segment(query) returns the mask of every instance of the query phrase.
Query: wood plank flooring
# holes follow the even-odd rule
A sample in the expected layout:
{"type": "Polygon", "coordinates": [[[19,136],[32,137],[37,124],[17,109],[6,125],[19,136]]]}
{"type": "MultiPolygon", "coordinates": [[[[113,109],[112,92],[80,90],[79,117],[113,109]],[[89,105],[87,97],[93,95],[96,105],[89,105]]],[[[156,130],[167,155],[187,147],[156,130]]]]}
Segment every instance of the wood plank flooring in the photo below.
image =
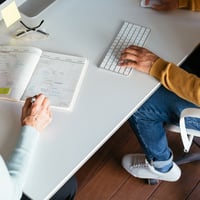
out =
{"type": "MultiPolygon", "coordinates": [[[[143,180],[135,178],[127,173],[121,166],[121,159],[124,154],[131,153],[141,153],[142,151],[138,142],[128,123],[125,123],[95,154],[76,174],[78,181],[78,191],[75,200],[200,200],[200,160],[192,163],[181,165],[182,175],[179,181],[171,183],[162,181],[155,185],[149,185],[143,180]]],[[[174,153],[175,159],[183,155],[181,139],[179,135],[174,133],[168,133],[169,144],[174,153]]],[[[193,145],[191,151],[199,151],[197,146],[193,145]]]]}

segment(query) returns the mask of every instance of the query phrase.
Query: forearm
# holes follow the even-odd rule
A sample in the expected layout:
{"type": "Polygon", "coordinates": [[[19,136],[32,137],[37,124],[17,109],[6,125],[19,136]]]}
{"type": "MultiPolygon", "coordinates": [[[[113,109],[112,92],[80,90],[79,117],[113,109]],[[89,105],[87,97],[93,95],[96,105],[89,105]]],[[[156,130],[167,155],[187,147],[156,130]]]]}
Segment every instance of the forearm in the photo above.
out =
{"type": "Polygon", "coordinates": [[[21,120],[22,127],[21,130],[20,137],[16,146],[6,166],[4,160],[0,157],[0,199],[13,200],[21,200],[22,193],[32,158],[33,154],[35,150],[37,141],[39,136],[39,132],[41,131],[48,125],[52,118],[52,114],[51,114],[49,101],[47,97],[46,98],[43,94],[39,94],[32,97],[27,98],[24,105],[22,109],[21,120]],[[32,100],[34,97],[35,101],[33,103],[32,100]]]}
{"type": "Polygon", "coordinates": [[[173,64],[174,63],[169,63],[167,62],[162,59],[158,59],[153,65],[150,71],[150,75],[154,76],[155,78],[159,80],[164,87],[173,92],[182,98],[191,102],[199,106],[200,106],[200,79],[196,76],[187,72],[173,64]]]}
{"type": "Polygon", "coordinates": [[[33,128],[29,126],[23,126],[21,130],[20,138],[16,147],[12,154],[10,159],[7,163],[7,166],[13,185],[15,196],[19,196],[22,194],[22,190],[25,182],[31,159],[33,152],[34,152],[37,141],[39,135],[37,131],[33,128]]]}
{"type": "Polygon", "coordinates": [[[200,11],[200,1],[198,0],[179,0],[179,8],[183,8],[192,10],[193,11],[200,11]]]}

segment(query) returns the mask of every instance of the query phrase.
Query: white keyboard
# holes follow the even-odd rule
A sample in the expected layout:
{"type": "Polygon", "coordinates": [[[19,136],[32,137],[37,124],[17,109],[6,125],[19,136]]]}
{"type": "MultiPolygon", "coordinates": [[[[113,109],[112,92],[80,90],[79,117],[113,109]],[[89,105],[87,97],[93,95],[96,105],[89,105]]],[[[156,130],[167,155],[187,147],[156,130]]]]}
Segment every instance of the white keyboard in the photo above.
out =
{"type": "Polygon", "coordinates": [[[99,67],[116,73],[128,76],[132,71],[132,68],[128,67],[122,67],[118,66],[118,61],[122,50],[131,45],[144,46],[145,42],[147,39],[151,30],[148,28],[140,25],[127,22],[124,22],[121,29],[118,34],[114,40],[102,62],[99,67]]]}

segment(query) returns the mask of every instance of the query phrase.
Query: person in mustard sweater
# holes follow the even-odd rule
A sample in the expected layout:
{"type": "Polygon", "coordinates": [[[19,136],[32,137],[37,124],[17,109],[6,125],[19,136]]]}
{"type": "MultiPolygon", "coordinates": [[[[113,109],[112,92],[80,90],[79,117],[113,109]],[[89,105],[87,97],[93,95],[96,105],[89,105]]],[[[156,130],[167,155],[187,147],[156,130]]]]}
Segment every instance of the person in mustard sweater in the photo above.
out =
{"type": "MultiPolygon", "coordinates": [[[[136,177],[147,179],[154,179],[173,182],[178,180],[182,174],[180,169],[173,160],[173,153],[169,147],[164,127],[164,123],[178,123],[181,111],[186,108],[194,108],[200,106],[200,79],[196,75],[192,74],[170,62],[166,61],[147,49],[132,45],[123,51],[120,58],[120,65],[133,67],[135,69],[148,74],[156,78],[162,84],[153,95],[129,118],[129,122],[141,145],[144,151],[144,154],[127,154],[122,159],[122,165],[127,172],[136,177]]],[[[200,0],[162,0],[160,5],[154,5],[153,9],[159,10],[170,10],[176,8],[187,8],[196,11],[200,11],[200,0]]],[[[200,121],[196,118],[187,118],[186,123],[187,128],[200,130],[200,121]]],[[[198,56],[195,61],[199,59],[198,56]]]]}
{"type": "MultiPolygon", "coordinates": [[[[162,84],[159,88],[129,119],[130,124],[140,143],[143,149],[145,154],[131,154],[125,155],[122,159],[122,165],[130,174],[136,177],[147,179],[155,179],[167,181],[177,181],[181,175],[181,171],[177,165],[173,161],[173,154],[170,148],[169,148],[163,123],[178,123],[181,111],[185,108],[192,108],[199,107],[200,103],[200,78],[193,74],[188,72],[172,63],[166,61],[156,55],[150,51],[144,48],[136,46],[131,46],[126,48],[121,55],[120,62],[120,66],[129,66],[135,69],[148,74],[156,78],[162,84]]],[[[200,120],[196,118],[186,118],[186,127],[193,129],[200,130],[200,120]]]]}
{"type": "MultiPolygon", "coordinates": [[[[200,1],[198,0],[160,0],[160,3],[159,4],[155,4],[152,6],[152,10],[153,9],[160,11],[166,11],[176,9],[178,8],[183,9],[189,9],[193,11],[200,11],[200,1]]],[[[145,0],[145,4],[148,5],[151,0],[145,0]]]]}

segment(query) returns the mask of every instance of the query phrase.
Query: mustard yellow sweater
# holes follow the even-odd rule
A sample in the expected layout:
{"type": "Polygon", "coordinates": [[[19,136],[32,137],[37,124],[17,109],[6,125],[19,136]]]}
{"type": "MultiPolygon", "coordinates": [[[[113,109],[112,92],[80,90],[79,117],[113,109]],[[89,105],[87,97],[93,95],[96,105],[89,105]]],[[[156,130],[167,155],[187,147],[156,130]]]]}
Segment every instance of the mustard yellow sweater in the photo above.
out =
{"type": "Polygon", "coordinates": [[[150,71],[150,75],[154,76],[155,78],[159,80],[164,87],[178,95],[178,96],[195,104],[199,106],[200,106],[200,78],[199,78],[195,75],[189,73],[172,63],[167,62],[163,59],[159,58],[153,65],[150,71]]]}
{"type": "MultiPolygon", "coordinates": [[[[193,74],[191,74],[182,69],[178,67],[174,64],[166,61],[160,58],[153,64],[153,65],[150,71],[150,75],[154,76],[155,78],[159,80],[164,87],[173,92],[180,97],[197,105],[198,106],[200,106],[200,78],[193,74]]],[[[200,0],[179,0],[179,8],[183,8],[188,9],[195,11],[200,11],[200,0]]]]}
{"type": "Polygon", "coordinates": [[[193,11],[200,11],[200,0],[179,0],[179,8],[184,8],[189,9],[193,11]]]}
{"type": "MultiPolygon", "coordinates": [[[[200,78],[193,74],[191,74],[180,68],[175,65],[175,64],[167,62],[163,59],[159,58],[153,65],[150,71],[150,75],[154,76],[155,78],[159,80],[164,87],[178,95],[180,97],[197,105],[198,106],[200,106],[200,78]]],[[[193,11],[200,11],[200,0],[179,0],[179,8],[183,8],[192,10],[193,11]]]]}

